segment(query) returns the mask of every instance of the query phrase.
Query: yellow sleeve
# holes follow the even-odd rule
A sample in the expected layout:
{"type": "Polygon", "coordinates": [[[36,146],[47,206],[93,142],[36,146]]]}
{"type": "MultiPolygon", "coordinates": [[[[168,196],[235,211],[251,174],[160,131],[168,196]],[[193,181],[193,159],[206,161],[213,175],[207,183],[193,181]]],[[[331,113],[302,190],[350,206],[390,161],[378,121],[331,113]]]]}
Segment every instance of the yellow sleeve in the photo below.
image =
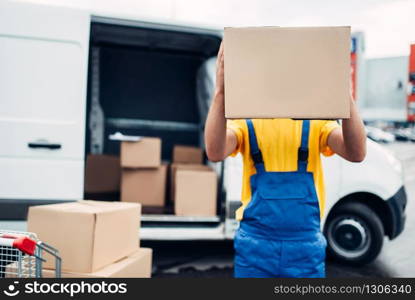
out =
{"type": "Polygon", "coordinates": [[[236,156],[240,151],[241,153],[242,149],[244,142],[244,133],[246,130],[246,125],[244,120],[227,120],[227,129],[232,130],[235,134],[237,138],[237,146],[235,150],[231,153],[231,156],[236,156]]]}
{"type": "Polygon", "coordinates": [[[329,147],[327,143],[328,137],[333,130],[340,127],[340,125],[336,122],[338,121],[324,121],[320,131],[320,152],[325,156],[330,156],[334,154],[334,151],[329,147]]]}

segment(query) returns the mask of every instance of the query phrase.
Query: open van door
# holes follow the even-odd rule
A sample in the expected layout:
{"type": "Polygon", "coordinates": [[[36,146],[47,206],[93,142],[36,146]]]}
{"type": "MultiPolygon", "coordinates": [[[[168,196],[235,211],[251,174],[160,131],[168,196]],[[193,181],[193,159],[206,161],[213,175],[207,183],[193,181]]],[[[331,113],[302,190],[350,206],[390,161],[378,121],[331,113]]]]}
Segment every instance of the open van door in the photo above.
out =
{"type": "Polygon", "coordinates": [[[20,204],[50,200],[73,200],[82,198],[83,192],[85,123],[88,49],[90,25],[90,17],[87,12],[66,8],[15,2],[1,1],[0,6],[0,205],[8,203],[0,217],[10,219],[13,204],[20,204]]]}

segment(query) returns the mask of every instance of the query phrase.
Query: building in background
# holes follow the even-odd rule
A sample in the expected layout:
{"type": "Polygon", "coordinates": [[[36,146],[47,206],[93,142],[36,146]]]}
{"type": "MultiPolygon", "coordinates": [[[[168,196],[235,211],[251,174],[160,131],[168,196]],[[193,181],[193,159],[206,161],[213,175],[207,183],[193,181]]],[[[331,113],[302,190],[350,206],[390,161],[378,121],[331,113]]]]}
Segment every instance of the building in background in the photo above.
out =
{"type": "MultiPolygon", "coordinates": [[[[351,72],[354,95],[362,114],[363,119],[366,123],[393,124],[400,126],[407,125],[407,121],[413,121],[415,118],[415,95],[409,94],[414,92],[410,82],[408,82],[408,56],[400,56],[373,58],[369,59],[365,57],[365,35],[361,32],[352,33],[351,48],[351,72]]],[[[410,73],[415,71],[415,62],[412,62],[413,66],[409,68],[410,73]]],[[[412,60],[415,60],[415,54],[412,54],[412,60]]]]}
{"type": "Polygon", "coordinates": [[[362,111],[362,116],[365,121],[389,121],[401,123],[407,121],[407,108],[406,99],[407,95],[406,91],[408,72],[408,56],[400,56],[398,57],[392,57],[369,59],[365,61],[365,76],[363,84],[365,90],[363,96],[364,100],[361,107],[362,111]]]}

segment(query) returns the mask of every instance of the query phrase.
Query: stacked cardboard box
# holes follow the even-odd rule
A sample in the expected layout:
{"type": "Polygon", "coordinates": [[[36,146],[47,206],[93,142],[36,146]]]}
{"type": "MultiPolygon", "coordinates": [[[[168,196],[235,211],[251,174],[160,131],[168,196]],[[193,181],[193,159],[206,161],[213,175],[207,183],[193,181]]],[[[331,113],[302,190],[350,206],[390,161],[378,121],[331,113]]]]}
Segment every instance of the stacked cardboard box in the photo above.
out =
{"type": "Polygon", "coordinates": [[[203,150],[197,147],[180,145],[175,145],[173,149],[172,162],[169,169],[167,164],[161,161],[161,139],[153,137],[147,137],[132,141],[121,140],[120,158],[106,155],[90,155],[87,159],[86,181],[85,188],[86,192],[108,192],[121,190],[121,202],[139,203],[147,208],[146,212],[153,212],[160,213],[160,208],[163,212],[170,211],[171,203],[174,207],[174,214],[182,216],[215,216],[217,208],[217,174],[208,166],[203,164],[203,150]],[[169,191],[168,196],[169,201],[166,207],[166,191],[167,187],[169,191]]]}
{"type": "Polygon", "coordinates": [[[158,138],[143,138],[136,142],[127,142],[123,141],[121,144],[121,165],[122,169],[121,186],[121,201],[128,202],[140,203],[144,206],[150,206],[163,207],[165,203],[165,190],[167,174],[167,165],[161,162],[161,140],[158,138]]]}
{"type": "Polygon", "coordinates": [[[120,187],[120,180],[121,174],[120,161],[119,157],[110,155],[91,154],[87,156],[85,170],[85,184],[84,189],[86,194],[94,194],[109,193],[118,192],[120,187]]]}
{"type": "Polygon", "coordinates": [[[173,162],[170,169],[170,178],[171,182],[170,189],[170,195],[174,203],[174,210],[176,215],[185,216],[215,216],[217,207],[217,174],[209,167],[202,164],[203,160],[203,153],[202,149],[196,147],[182,146],[176,145],[173,150],[173,162]]]}
{"type": "MultiPolygon", "coordinates": [[[[28,231],[36,233],[40,240],[49,244],[58,249],[62,259],[62,271],[64,277],[151,277],[151,260],[152,254],[151,249],[140,248],[139,235],[141,208],[139,204],[130,203],[91,201],[82,200],[82,201],[30,207],[28,218],[28,231]]],[[[44,267],[46,276],[53,276],[54,259],[46,253],[44,267]]]]}
{"type": "Polygon", "coordinates": [[[203,163],[203,152],[201,148],[190,146],[179,145],[175,145],[173,149],[173,162],[175,163],[190,164],[197,164],[199,165],[203,163]]]}
{"type": "MultiPolygon", "coordinates": [[[[151,278],[152,254],[152,249],[148,248],[141,248],[132,254],[94,272],[90,273],[84,273],[64,271],[61,273],[61,277],[66,278],[151,278]]],[[[6,277],[16,277],[18,266],[17,261],[6,266],[6,277]]],[[[52,278],[56,276],[54,269],[42,269],[42,276],[45,278],[52,278]]]]}

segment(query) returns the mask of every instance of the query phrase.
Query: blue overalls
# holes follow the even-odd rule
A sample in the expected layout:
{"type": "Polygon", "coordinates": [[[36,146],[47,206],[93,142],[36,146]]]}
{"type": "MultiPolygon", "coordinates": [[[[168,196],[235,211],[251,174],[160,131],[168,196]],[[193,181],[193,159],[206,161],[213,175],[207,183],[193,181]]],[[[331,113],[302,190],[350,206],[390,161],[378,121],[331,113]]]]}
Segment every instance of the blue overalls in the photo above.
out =
{"type": "Polygon", "coordinates": [[[268,277],[299,277],[303,278],[318,277],[325,277],[325,260],[326,240],[320,229],[320,211],[312,172],[307,172],[308,154],[308,144],[310,121],[305,119],[302,123],[301,145],[298,151],[298,170],[293,172],[269,172],[265,170],[262,154],[259,148],[252,120],[247,120],[251,156],[255,165],[256,173],[250,177],[251,191],[251,200],[243,211],[243,218],[236,233],[234,242],[235,254],[235,277],[263,278],[268,277]]]}

